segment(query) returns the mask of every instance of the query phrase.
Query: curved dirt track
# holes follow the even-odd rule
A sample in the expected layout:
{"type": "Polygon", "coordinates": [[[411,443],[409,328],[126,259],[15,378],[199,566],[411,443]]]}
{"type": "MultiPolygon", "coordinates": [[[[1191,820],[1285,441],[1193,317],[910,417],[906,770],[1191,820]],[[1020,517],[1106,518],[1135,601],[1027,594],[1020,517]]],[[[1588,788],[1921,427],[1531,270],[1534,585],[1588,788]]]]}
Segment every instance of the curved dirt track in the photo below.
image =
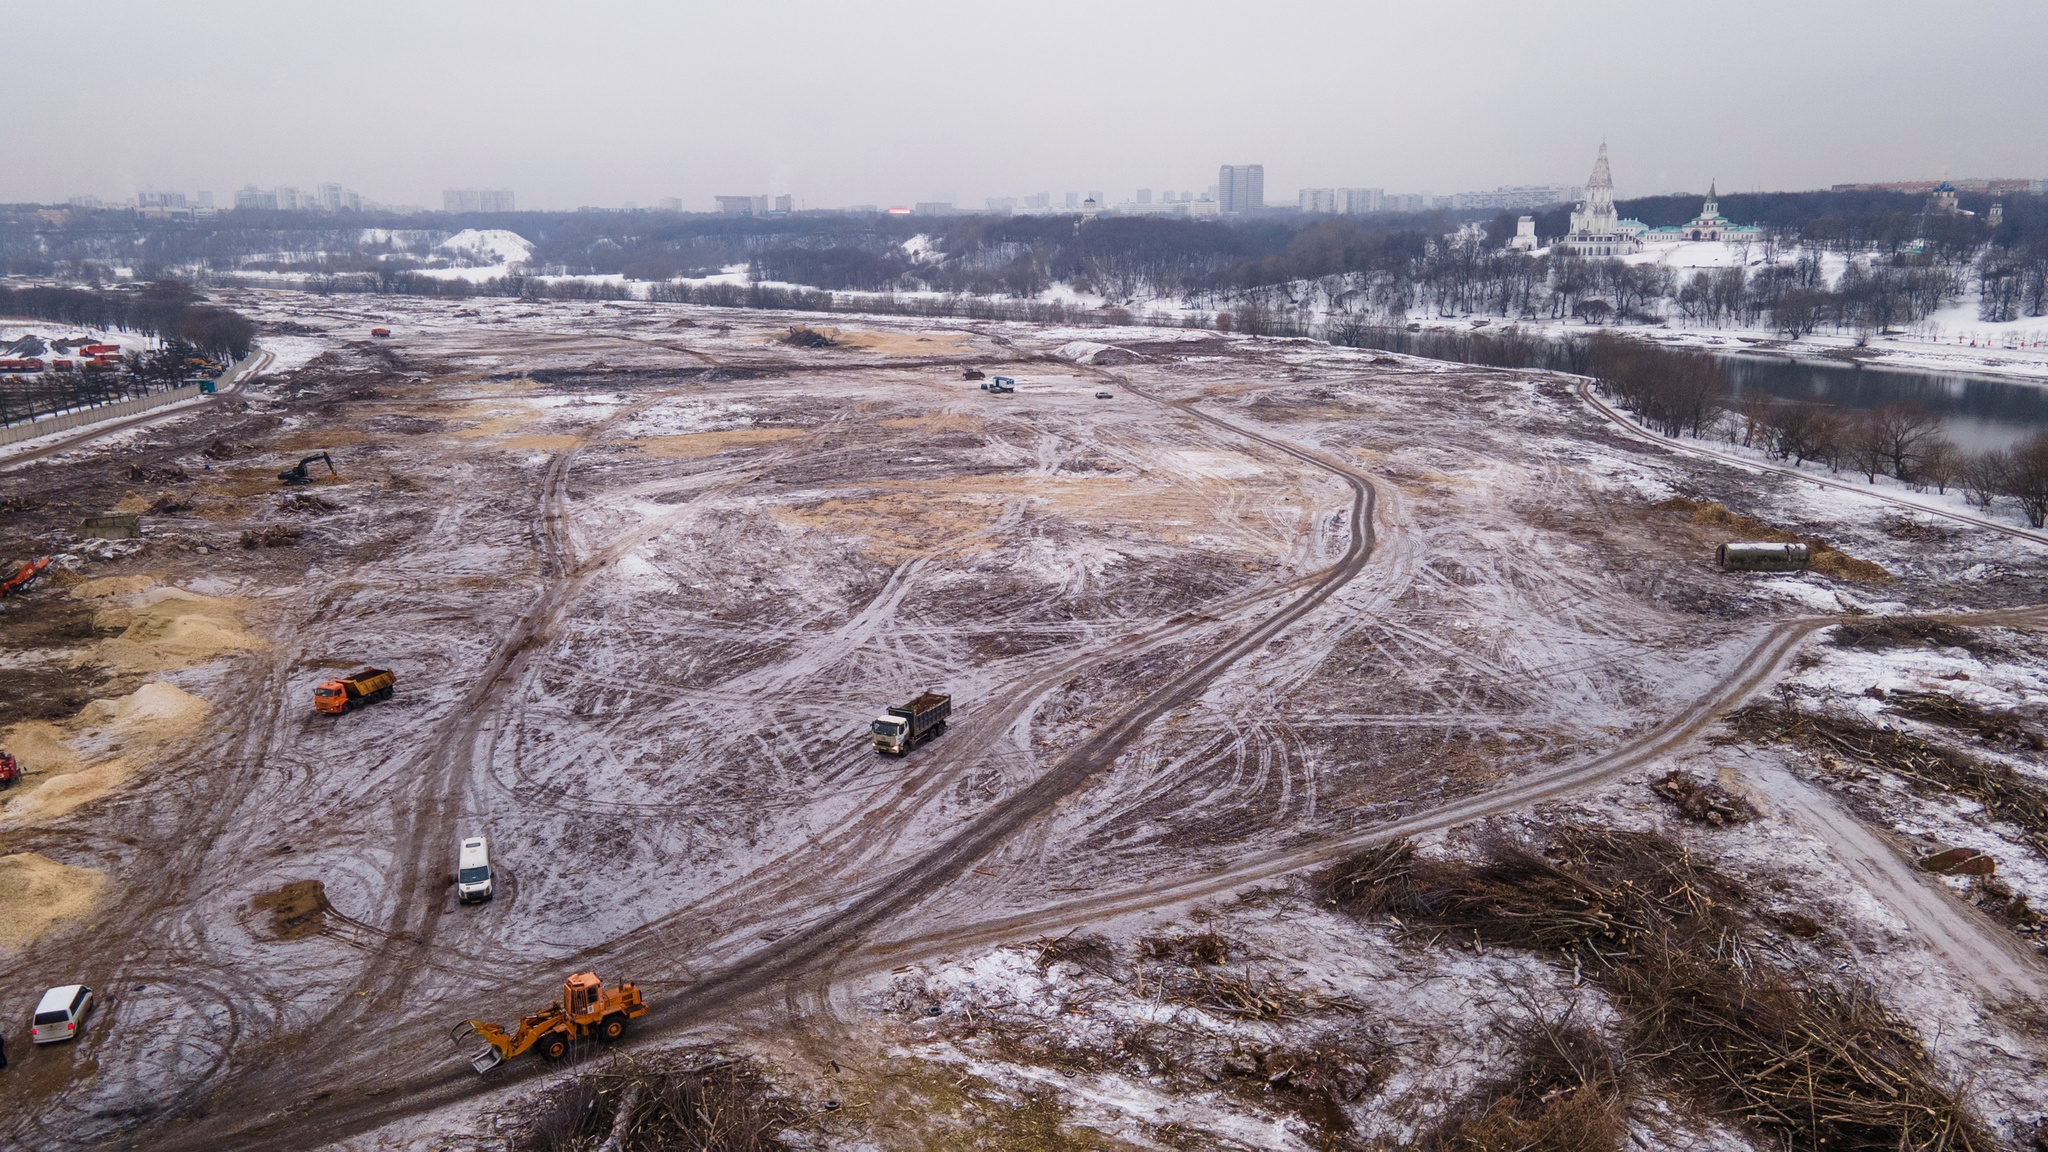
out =
{"type": "MultiPolygon", "coordinates": [[[[1196,698],[1224,671],[1324,603],[1359,574],[1374,555],[1376,490],[1366,475],[1277,438],[1238,426],[1188,406],[1174,405],[1236,436],[1245,437],[1339,477],[1352,492],[1347,550],[1283,607],[1122,712],[1028,784],[975,817],[967,827],[900,868],[841,908],[655,1004],[653,1012],[635,1024],[639,1034],[668,1032],[694,1026],[752,996],[773,990],[855,948],[874,927],[923,900],[1083,786],[1139,738],[1156,719],[1196,698]]],[[[289,1147],[295,1134],[317,1130],[326,1138],[367,1129],[470,1096],[484,1086],[460,1061],[451,1060],[447,1072],[393,1087],[394,1097],[291,1115],[276,1112],[256,1126],[163,1141],[159,1147],[289,1147]]],[[[519,629],[468,696],[454,736],[429,753],[437,759],[473,747],[483,701],[566,597],[558,587],[526,618],[536,625],[519,629]]],[[[403,991],[406,954],[425,945],[432,919],[414,935],[398,935],[378,964],[380,993],[403,991]]],[[[494,1087],[546,1074],[547,1068],[530,1061],[491,1080],[494,1087]]],[[[444,806],[423,807],[418,820],[429,825],[447,820],[444,806]]],[[[615,962],[623,940],[584,951],[615,962]]],[[[646,933],[644,947],[666,950],[658,931],[646,933]]],[[[357,1010],[374,1011],[381,994],[357,1010]]],[[[407,837],[424,846],[432,836],[407,837]]],[[[1022,715],[1030,699],[1012,709],[1022,715]]],[[[1008,728],[990,724],[991,734],[1008,728]]]]}

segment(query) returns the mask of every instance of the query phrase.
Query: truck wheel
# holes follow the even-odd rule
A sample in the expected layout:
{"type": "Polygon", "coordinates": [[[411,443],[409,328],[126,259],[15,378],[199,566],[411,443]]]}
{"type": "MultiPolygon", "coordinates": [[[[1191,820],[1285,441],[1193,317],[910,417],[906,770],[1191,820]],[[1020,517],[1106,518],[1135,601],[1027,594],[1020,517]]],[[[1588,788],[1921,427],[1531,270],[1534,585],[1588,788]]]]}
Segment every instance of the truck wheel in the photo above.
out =
{"type": "Polygon", "coordinates": [[[559,1034],[551,1034],[540,1041],[537,1047],[541,1056],[546,1060],[551,1062],[560,1060],[566,1055],[568,1047],[568,1041],[566,1037],[559,1034]]]}
{"type": "Polygon", "coordinates": [[[619,1040],[627,1031],[627,1020],[625,1016],[618,1014],[606,1016],[600,1025],[599,1033],[602,1039],[608,1042],[619,1040]]]}

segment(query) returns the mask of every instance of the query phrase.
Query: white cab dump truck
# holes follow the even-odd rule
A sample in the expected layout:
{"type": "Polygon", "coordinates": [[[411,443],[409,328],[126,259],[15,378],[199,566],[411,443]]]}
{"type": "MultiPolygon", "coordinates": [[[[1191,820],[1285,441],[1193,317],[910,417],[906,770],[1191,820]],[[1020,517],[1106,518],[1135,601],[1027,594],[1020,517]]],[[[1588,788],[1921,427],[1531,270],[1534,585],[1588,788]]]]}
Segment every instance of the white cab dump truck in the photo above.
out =
{"type": "Polygon", "coordinates": [[[871,724],[874,746],[879,753],[901,756],[917,745],[943,732],[950,709],[950,696],[927,691],[904,706],[892,706],[871,724]]]}
{"type": "Polygon", "coordinates": [[[1806,543],[1759,542],[1729,542],[1718,546],[1716,556],[1719,565],[1723,570],[1779,572],[1808,570],[1811,561],[1809,547],[1806,543]]]}

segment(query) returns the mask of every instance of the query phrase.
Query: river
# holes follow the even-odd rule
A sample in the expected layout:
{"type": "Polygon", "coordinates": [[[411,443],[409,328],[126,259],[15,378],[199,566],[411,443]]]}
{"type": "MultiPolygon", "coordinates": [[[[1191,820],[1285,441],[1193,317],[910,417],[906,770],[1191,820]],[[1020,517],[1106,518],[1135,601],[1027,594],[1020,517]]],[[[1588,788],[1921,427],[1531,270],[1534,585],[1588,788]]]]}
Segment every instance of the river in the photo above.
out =
{"type": "Polygon", "coordinates": [[[1941,417],[1948,437],[1964,450],[1977,451],[2005,447],[2048,425],[2048,386],[1987,377],[1747,354],[1718,356],[1737,395],[1759,392],[1786,399],[1828,402],[1855,409],[1869,409],[1900,402],[1911,402],[1941,417]]]}

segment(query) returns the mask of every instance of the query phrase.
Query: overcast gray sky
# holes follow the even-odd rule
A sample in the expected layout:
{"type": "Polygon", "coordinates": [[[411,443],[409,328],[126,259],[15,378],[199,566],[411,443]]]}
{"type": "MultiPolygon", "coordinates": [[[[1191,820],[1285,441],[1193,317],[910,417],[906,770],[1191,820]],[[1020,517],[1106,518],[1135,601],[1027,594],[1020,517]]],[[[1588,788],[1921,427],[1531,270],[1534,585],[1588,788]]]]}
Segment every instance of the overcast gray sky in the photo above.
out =
{"type": "Polygon", "coordinates": [[[1203,190],[1223,162],[1264,163],[1268,201],[1289,200],[1298,186],[1366,186],[1441,193],[1509,184],[1582,182],[1604,135],[1621,196],[1676,190],[1822,187],[1832,182],[1958,176],[2048,176],[2048,2],[1838,0],[1663,3],[1211,3],[1206,0],[950,2],[551,2],[113,3],[8,0],[8,64],[0,101],[0,200],[58,201],[75,192],[127,198],[142,186],[188,191],[338,180],[377,200],[438,206],[444,187],[510,186],[522,207],[565,208],[677,197],[701,210],[719,193],[791,193],[809,207],[1102,190],[1121,200],[1137,188],[1203,190]]]}

